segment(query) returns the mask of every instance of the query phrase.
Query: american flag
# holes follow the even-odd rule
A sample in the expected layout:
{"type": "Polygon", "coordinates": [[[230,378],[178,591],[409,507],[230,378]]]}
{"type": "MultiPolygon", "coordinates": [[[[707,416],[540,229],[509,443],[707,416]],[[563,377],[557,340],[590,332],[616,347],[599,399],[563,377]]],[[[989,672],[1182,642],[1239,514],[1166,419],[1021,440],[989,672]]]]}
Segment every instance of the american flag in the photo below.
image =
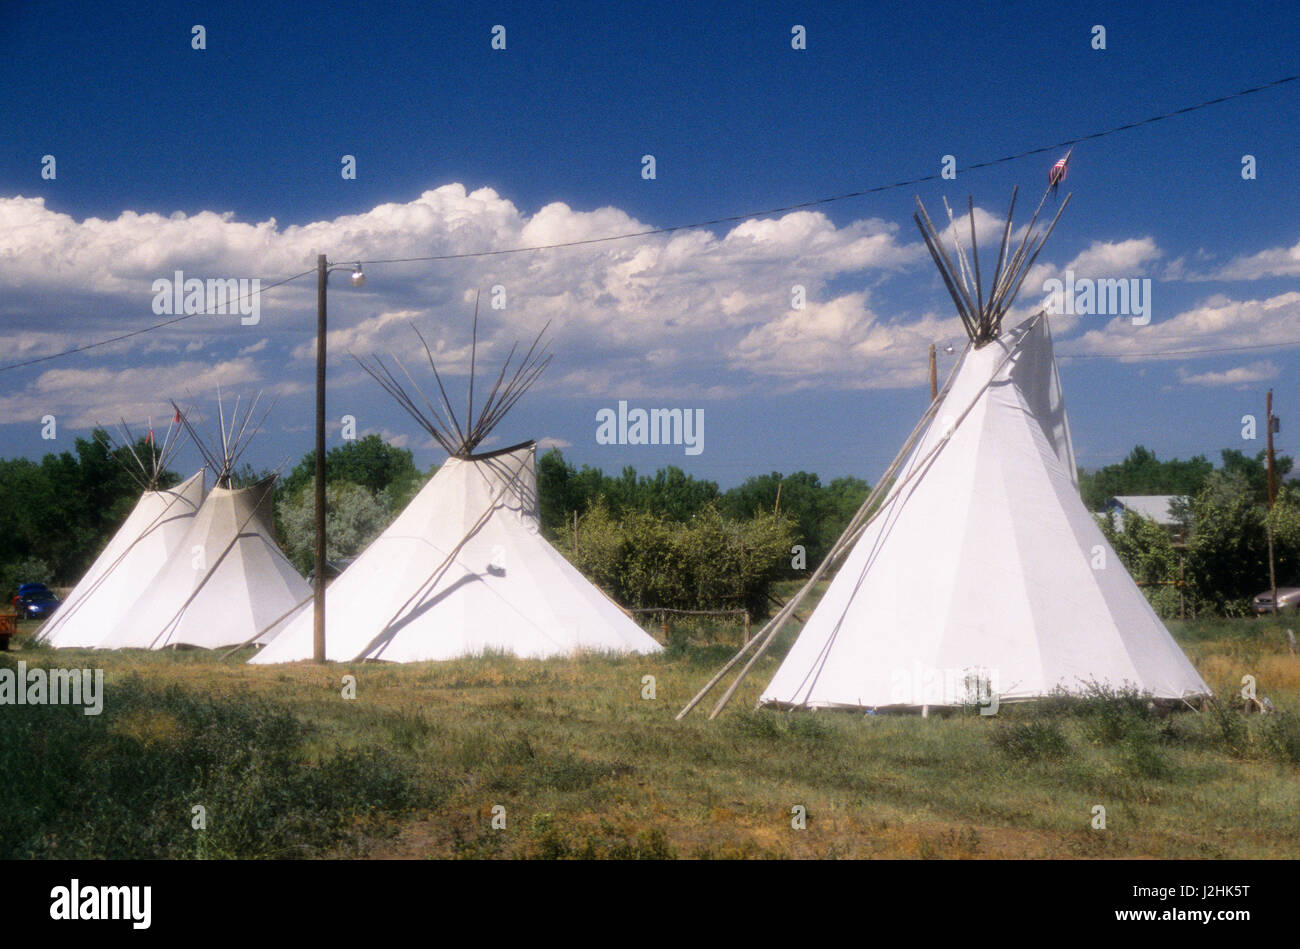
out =
{"type": "Polygon", "coordinates": [[[1068,154],[1054,163],[1049,173],[1049,184],[1053,193],[1055,193],[1061,182],[1065,180],[1067,173],[1068,165],[1072,152],[1072,148],[1068,154]]]}

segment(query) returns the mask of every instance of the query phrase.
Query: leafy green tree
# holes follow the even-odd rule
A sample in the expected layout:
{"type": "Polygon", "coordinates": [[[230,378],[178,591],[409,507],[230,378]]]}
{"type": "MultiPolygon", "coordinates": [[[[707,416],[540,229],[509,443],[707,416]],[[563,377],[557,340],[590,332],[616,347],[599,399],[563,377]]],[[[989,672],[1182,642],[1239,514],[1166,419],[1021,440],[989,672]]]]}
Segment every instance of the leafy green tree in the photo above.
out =
{"type": "MultiPolygon", "coordinates": [[[[71,583],[77,579],[116,531],[139,499],[140,487],[127,470],[136,463],[128,458],[125,445],[110,452],[104,445],[105,433],[96,429],[91,439],[75,439],[75,454],[67,451],[47,455],[38,463],[25,460],[0,461],[0,562],[13,562],[32,557],[47,565],[56,581],[71,583]]],[[[167,486],[179,479],[173,472],[164,472],[160,484],[167,486]]],[[[135,447],[142,456],[147,449],[142,439],[135,447]]]]}
{"type": "Polygon", "coordinates": [[[42,547],[47,526],[54,526],[52,516],[55,506],[46,471],[38,464],[25,459],[0,460],[0,537],[4,540],[3,557],[7,560],[17,560],[35,555],[42,547]]]}
{"type": "Polygon", "coordinates": [[[696,479],[674,465],[657,471],[653,477],[637,479],[636,498],[636,508],[658,514],[673,521],[684,521],[704,511],[719,498],[719,487],[713,482],[696,479]]]}
{"type": "MultiPolygon", "coordinates": [[[[389,517],[384,504],[363,486],[344,481],[338,481],[326,486],[326,556],[330,561],[357,555],[388,525],[389,517]]],[[[286,553],[303,574],[309,572],[315,564],[315,521],[314,488],[305,484],[293,497],[283,500],[277,505],[286,553]]]]}
{"type": "Polygon", "coordinates": [[[1178,588],[1173,585],[1179,578],[1179,557],[1174,548],[1170,532],[1152,519],[1126,512],[1119,523],[1112,511],[1098,517],[1103,534],[1110,543],[1125,568],[1139,585],[1160,616],[1167,618],[1177,616],[1180,602],[1178,588]]]}
{"type": "MultiPolygon", "coordinates": [[[[1092,510],[1101,510],[1110,498],[1119,495],[1176,495],[1193,497],[1199,494],[1211,473],[1216,470],[1243,475],[1252,498],[1258,503],[1265,503],[1267,481],[1265,455],[1263,451],[1252,457],[1239,450],[1228,449],[1221,452],[1222,464],[1218,470],[1204,456],[1198,455],[1186,461],[1175,459],[1160,462],[1153,451],[1138,445],[1122,462],[1101,468],[1094,473],[1080,473],[1080,490],[1086,505],[1092,510]]],[[[1279,486],[1292,470],[1293,462],[1289,456],[1282,455],[1275,457],[1275,474],[1279,486]]]]}
{"type": "Polygon", "coordinates": [[[55,581],[53,571],[44,561],[29,557],[10,561],[0,566],[0,612],[9,612],[11,600],[17,593],[17,588],[24,583],[43,583],[51,586],[55,581]]]}
{"type": "MultiPolygon", "coordinates": [[[[348,482],[362,486],[374,495],[392,487],[394,496],[402,496],[414,485],[420,483],[422,475],[414,463],[410,450],[393,447],[376,434],[369,434],[358,440],[346,442],[327,451],[325,457],[325,474],[327,483],[348,482]]],[[[280,487],[281,497],[294,497],[304,485],[315,484],[315,450],[306,453],[298,464],[282,480],[280,487]]]]}
{"type": "MultiPolygon", "coordinates": [[[[1222,471],[1232,474],[1239,474],[1244,480],[1251,499],[1258,504],[1267,504],[1267,470],[1266,451],[1260,451],[1253,458],[1238,450],[1223,450],[1221,454],[1222,458],[1222,471]]],[[[1286,475],[1292,470],[1293,461],[1289,456],[1280,455],[1275,457],[1275,481],[1278,485],[1282,484],[1286,475]]]]}
{"type": "Polygon", "coordinates": [[[1267,516],[1267,522],[1273,531],[1275,571],[1279,586],[1300,586],[1300,485],[1293,481],[1279,489],[1273,509],[1267,516]]]}
{"type": "MultiPolygon", "coordinates": [[[[392,447],[375,433],[327,450],[325,458],[326,504],[331,505],[328,485],[356,485],[366,491],[385,511],[389,519],[400,513],[430,477],[419,471],[409,450],[392,447]]],[[[292,528],[285,520],[285,511],[300,509],[302,504],[314,505],[315,454],[314,450],[306,453],[297,465],[276,484],[276,529],[278,537],[285,538],[292,528]]],[[[327,510],[327,535],[330,515],[327,510]]]]}
{"type": "Polygon", "coordinates": [[[1188,545],[1187,564],[1188,575],[1198,596],[1217,612],[1228,615],[1245,615],[1250,611],[1249,598],[1267,586],[1268,571],[1264,511],[1253,499],[1247,476],[1240,471],[1224,472],[1212,473],[1193,505],[1193,531],[1188,545]]]}
{"type": "Polygon", "coordinates": [[[573,513],[584,514],[601,498],[615,516],[640,511],[663,516],[671,520],[684,521],[721,496],[716,482],[697,479],[675,466],[660,469],[652,476],[638,476],[633,466],[626,466],[617,477],[606,476],[602,470],[585,466],[579,471],[566,461],[559,449],[552,449],[538,460],[539,504],[543,526],[553,536],[571,524],[573,513]]]}
{"type": "Polygon", "coordinates": [[[583,494],[577,482],[577,473],[573,465],[565,461],[559,449],[552,448],[537,460],[537,469],[539,504],[539,513],[543,528],[550,535],[563,528],[575,511],[580,513],[588,510],[592,499],[583,494]]]}
{"type": "Polygon", "coordinates": [[[1139,445],[1120,463],[1103,467],[1095,473],[1080,473],[1080,490],[1085,504],[1092,510],[1101,510],[1111,497],[1119,495],[1197,495],[1214,466],[1203,456],[1198,455],[1187,461],[1173,460],[1161,462],[1151,450],[1139,445]]]}
{"type": "Polygon", "coordinates": [[[561,532],[556,545],[586,574],[618,601],[634,607],[699,610],[708,609],[747,609],[755,619],[769,613],[771,584],[779,577],[795,533],[792,522],[783,516],[763,511],[744,521],[724,517],[712,503],[683,523],[661,514],[635,510],[617,519],[599,498],[579,521],[577,535],[561,532]]]}
{"type": "Polygon", "coordinates": [[[777,472],[750,478],[723,496],[721,509],[732,518],[749,518],[762,511],[784,513],[794,521],[797,529],[795,543],[806,546],[808,567],[815,569],[869,493],[868,483],[856,478],[839,478],[824,487],[816,474],[800,471],[787,476],[777,472]]]}

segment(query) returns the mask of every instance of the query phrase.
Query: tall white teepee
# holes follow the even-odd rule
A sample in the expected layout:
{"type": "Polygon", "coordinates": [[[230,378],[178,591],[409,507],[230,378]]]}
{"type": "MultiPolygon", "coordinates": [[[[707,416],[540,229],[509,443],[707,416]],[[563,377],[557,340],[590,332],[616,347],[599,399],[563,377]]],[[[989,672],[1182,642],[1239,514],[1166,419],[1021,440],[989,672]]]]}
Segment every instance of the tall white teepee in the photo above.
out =
{"type": "Polygon", "coordinates": [[[240,420],[237,403],[228,429],[222,412],[220,447],[206,445],[182,417],[216,477],[216,484],[203,502],[166,565],[100,643],[100,647],[157,649],[179,645],[212,648],[254,639],[310,597],[311,589],[278,547],[273,536],[272,505],[274,478],[267,478],[247,488],[232,487],[232,472],[251,432],[248,427],[257,403],[256,398],[240,420]]]}
{"type": "Polygon", "coordinates": [[[1045,317],[1041,315],[982,347],[968,351],[939,410],[896,478],[896,486],[858,540],[762,696],[761,702],[783,706],[916,707],[956,705],[997,694],[1002,702],[1043,696],[1059,689],[1079,693],[1095,683],[1115,689],[1131,688],[1161,699],[1187,699],[1210,692],[1124,568],[1079,497],[1066,417],[1045,317]]]}
{"type": "Polygon", "coordinates": [[[204,475],[202,470],[174,488],[160,489],[156,486],[179,442],[181,428],[170,429],[159,446],[150,434],[148,456],[143,458],[136,452],[134,439],[123,422],[124,450],[129,455],[128,470],[144,490],[132,512],[69,595],[53,618],[42,627],[39,639],[53,647],[95,647],[114,629],[141,595],[152,589],[156,576],[178,547],[203,499],[204,475]]]}
{"type": "MultiPolygon", "coordinates": [[[[1186,700],[1211,693],[1120,562],[1080,498],[1064,401],[1044,312],[1003,334],[1001,320],[1048,234],[1034,234],[1035,215],[1018,249],[1008,257],[1009,215],[993,280],[986,288],[978,272],[972,208],[970,264],[958,239],[956,268],[922,207],[917,221],[972,340],[954,373],[890,469],[807,586],[754,641],[761,643],[741,675],[751,668],[804,593],[832,562],[843,560],[837,573],[758,702],[771,706],[912,709],[1040,698],[1057,691],[1080,693],[1095,687],[1137,691],[1157,699],[1186,700]]],[[[725,669],[681,713],[688,712],[725,673],[725,669]]],[[[735,689],[734,684],[713,711],[716,716],[735,689]]]]}
{"type": "MultiPolygon", "coordinates": [[[[395,520],[326,590],[326,659],[344,661],[371,659],[403,662],[448,659],[487,652],[505,652],[527,659],[569,655],[582,651],[651,654],[662,647],[543,538],[538,515],[534,444],[530,442],[497,451],[475,454],[474,449],[547,364],[535,343],[503,387],[513,350],[476,418],[473,412],[472,373],[469,406],[464,425],[457,419],[434,368],[446,418],[425,398],[427,413],[418,407],[380,360],[364,366],[452,456],[395,520]]],[[[250,663],[273,663],[313,658],[314,616],[310,604],[291,617],[250,663]]]]}

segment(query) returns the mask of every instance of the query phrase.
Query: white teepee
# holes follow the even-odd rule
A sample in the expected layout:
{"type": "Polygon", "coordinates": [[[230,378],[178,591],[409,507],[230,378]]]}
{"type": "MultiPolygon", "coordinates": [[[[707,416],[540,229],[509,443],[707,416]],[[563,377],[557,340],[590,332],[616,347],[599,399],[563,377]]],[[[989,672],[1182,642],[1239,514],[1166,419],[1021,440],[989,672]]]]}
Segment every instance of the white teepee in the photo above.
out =
{"type": "MultiPolygon", "coordinates": [[[[372,659],[403,662],[448,659],[487,652],[510,653],[525,659],[562,656],[584,651],[651,653],[662,647],[542,537],[536,503],[535,445],[529,443],[492,453],[450,458],[400,515],[326,590],[327,659],[341,661],[372,659]]],[[[273,663],[313,658],[313,612],[309,603],[250,662],[273,663]]]]}
{"type": "Polygon", "coordinates": [[[142,595],[154,590],[156,576],[178,547],[203,500],[205,473],[201,470],[186,481],[170,489],[147,489],[121,527],[40,633],[41,640],[53,647],[95,647],[128,615],[129,609],[142,595]]]}
{"type": "Polygon", "coordinates": [[[1043,234],[1034,231],[1047,191],[1018,246],[1009,244],[1014,192],[992,278],[986,286],[980,273],[972,202],[969,237],[973,262],[967,258],[959,226],[948,211],[956,265],[921,204],[915,219],[971,340],[959,365],[877,487],[804,587],[677,716],[683,717],[752,649],[748,662],[714,708],[716,716],[822,574],[843,563],[758,702],[779,707],[920,708],[1040,698],[1057,691],[1080,693],[1096,687],[1137,691],[1158,699],[1187,700],[1210,692],[1132,580],[1080,498],[1067,418],[1044,312],[1003,335],[1002,320],[1069,198],[1043,234]]]}
{"type": "Polygon", "coordinates": [[[1066,418],[1045,316],[1040,316],[966,354],[945,397],[875,517],[864,530],[762,696],[764,705],[865,708],[951,706],[998,696],[1001,702],[1040,697],[1059,689],[1077,694],[1093,685],[1136,690],[1164,700],[1189,698],[1210,692],[1127,572],[1080,499],[1066,418]]]}
{"type": "Polygon", "coordinates": [[[216,474],[216,481],[165,566],[98,645],[104,648],[134,648],[157,649],[179,645],[213,648],[252,640],[310,597],[310,587],[280,550],[273,537],[272,509],[274,477],[241,489],[231,485],[231,474],[247,440],[248,428],[257,404],[255,399],[240,422],[237,406],[228,429],[222,414],[220,450],[204,443],[182,415],[194,441],[216,474]]]}
{"type": "MultiPolygon", "coordinates": [[[[381,360],[358,361],[451,456],[393,523],[329,587],[325,594],[326,659],[341,661],[368,659],[395,661],[442,660],[488,652],[503,652],[526,658],[572,655],[580,651],[651,653],[663,648],[615,603],[587,579],[541,536],[538,512],[534,443],[476,455],[474,450],[547,365],[549,357],[537,349],[541,334],[506,381],[514,348],[476,416],[473,405],[473,361],[471,365],[468,406],[463,425],[452,408],[428,347],[424,346],[441,398],[442,412],[416,388],[426,410],[421,408],[381,360]]],[[[274,638],[250,662],[269,663],[309,659],[314,655],[314,611],[310,603],[274,631],[274,638]]]]}

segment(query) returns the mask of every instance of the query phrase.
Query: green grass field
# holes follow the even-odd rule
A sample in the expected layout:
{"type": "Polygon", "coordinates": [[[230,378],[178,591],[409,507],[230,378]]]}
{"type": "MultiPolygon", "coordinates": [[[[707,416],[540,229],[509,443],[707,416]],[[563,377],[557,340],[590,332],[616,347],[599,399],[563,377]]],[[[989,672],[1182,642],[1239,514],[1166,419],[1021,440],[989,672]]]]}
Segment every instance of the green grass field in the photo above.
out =
{"type": "Polygon", "coordinates": [[[106,653],[41,649],[20,635],[3,663],[104,668],[107,698],[99,717],[68,707],[0,706],[0,857],[726,858],[967,858],[1048,857],[1284,858],[1300,856],[1300,660],[1286,647],[1283,622],[1222,620],[1172,625],[1173,631],[1222,701],[1208,711],[1159,715],[1120,696],[1003,707],[997,716],[916,717],[751,711],[786,646],[774,647],[720,719],[707,721],[707,705],[680,724],[673,715],[733,650],[731,645],[678,641],[660,657],[530,661],[494,656],[445,663],[254,667],[202,651],[106,653]],[[1245,715],[1238,697],[1245,674],[1281,713],[1245,715]],[[356,676],[356,698],[343,698],[345,675],[356,676]],[[1106,829],[1092,828],[1095,806],[1105,807],[1106,829]],[[796,804],[806,811],[806,828],[791,827],[796,804]],[[655,677],[655,698],[642,697],[646,675],[655,677]],[[205,808],[206,826],[195,830],[195,807],[205,808]]]}

